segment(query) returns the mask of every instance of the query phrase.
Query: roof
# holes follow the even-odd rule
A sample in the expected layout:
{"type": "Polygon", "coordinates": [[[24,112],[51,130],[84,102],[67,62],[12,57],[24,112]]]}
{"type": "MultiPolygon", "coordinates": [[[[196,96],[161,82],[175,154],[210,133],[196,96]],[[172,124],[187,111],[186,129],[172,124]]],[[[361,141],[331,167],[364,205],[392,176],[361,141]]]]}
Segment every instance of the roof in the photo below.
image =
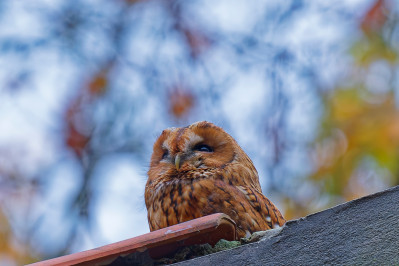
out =
{"type": "MultiPolygon", "coordinates": [[[[243,241],[241,246],[178,263],[178,265],[316,265],[324,264],[331,265],[341,264],[358,265],[368,264],[381,265],[399,265],[399,186],[374,194],[295,220],[289,221],[281,228],[260,232],[256,234],[250,239],[243,241]]],[[[34,265],[104,265],[114,262],[115,265],[128,265],[123,261],[116,261],[124,256],[148,262],[153,263],[151,258],[159,258],[184,246],[195,244],[208,243],[214,244],[220,239],[234,240],[236,236],[235,223],[225,214],[214,214],[159,230],[133,238],[94,249],[40,262],[34,265]]]]}
{"type": "Polygon", "coordinates": [[[283,228],[270,230],[260,241],[224,251],[182,262],[177,265],[293,265],[335,265],[339,264],[352,265],[399,265],[399,186],[393,188],[352,201],[300,219],[287,222],[283,228]]]}
{"type": "MultiPolygon", "coordinates": [[[[31,264],[33,266],[52,266],[56,265],[60,266],[79,265],[106,265],[115,261],[115,260],[133,253],[138,253],[134,258],[137,261],[152,261],[152,259],[158,259],[168,254],[172,254],[180,248],[197,244],[202,244],[209,243],[212,245],[216,244],[220,239],[232,240],[236,240],[236,226],[233,220],[225,214],[218,213],[196,219],[158,230],[136,237],[125,240],[93,249],[31,264]]],[[[127,263],[118,261],[118,265],[127,263]]]]}

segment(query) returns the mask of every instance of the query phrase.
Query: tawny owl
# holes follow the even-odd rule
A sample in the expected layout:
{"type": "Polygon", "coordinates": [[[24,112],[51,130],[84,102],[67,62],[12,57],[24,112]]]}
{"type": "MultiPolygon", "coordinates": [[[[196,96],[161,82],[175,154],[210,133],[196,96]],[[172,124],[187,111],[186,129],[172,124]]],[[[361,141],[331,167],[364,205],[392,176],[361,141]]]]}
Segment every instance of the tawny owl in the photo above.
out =
{"type": "Polygon", "coordinates": [[[283,225],[285,221],[280,212],[262,193],[257,172],[251,160],[232,137],[221,128],[204,120],[182,128],[171,128],[164,130],[154,144],[145,192],[145,201],[148,213],[149,226],[151,231],[159,229],[196,218],[219,212],[229,215],[237,224],[238,237],[244,237],[256,231],[265,230],[283,225]]]}

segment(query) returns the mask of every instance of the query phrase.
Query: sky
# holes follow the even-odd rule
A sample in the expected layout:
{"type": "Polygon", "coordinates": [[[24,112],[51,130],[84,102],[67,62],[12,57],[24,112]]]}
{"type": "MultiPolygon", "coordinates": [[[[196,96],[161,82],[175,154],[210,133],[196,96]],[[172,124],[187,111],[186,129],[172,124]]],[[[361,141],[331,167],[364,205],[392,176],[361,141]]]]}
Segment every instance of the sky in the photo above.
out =
{"type": "MultiPolygon", "coordinates": [[[[188,16],[193,18],[190,23],[199,23],[222,39],[211,52],[204,64],[211,71],[210,76],[218,86],[227,88],[217,109],[206,111],[208,104],[198,106],[199,110],[184,123],[188,124],[200,120],[209,120],[225,128],[249,154],[262,177],[269,175],[263,165],[264,159],[272,156],[269,142],[253,137],[259,135],[258,129],[252,125],[267,116],[271,124],[281,113],[258,114],[259,109],[273,103],[275,80],[265,72],[285,73],[282,85],[294,100],[288,112],[287,132],[293,135],[293,140],[313,139],[321,109],[307,80],[302,79],[296,70],[310,66],[318,66],[317,74],[324,88],[333,88],[337,79],[345,74],[350,61],[345,55],[348,49],[347,36],[356,34],[357,20],[372,1],[297,1],[308,7],[290,18],[290,23],[280,24],[281,18],[288,6],[278,1],[208,1],[194,1],[187,9],[188,16]],[[245,36],[251,34],[265,14],[269,15],[268,23],[256,38],[272,47],[284,46],[295,55],[295,63],[286,69],[272,62],[275,54],[266,49],[261,58],[267,67],[253,67],[249,50],[247,67],[237,64],[238,58],[233,52],[231,36],[245,36]],[[344,12],[347,16],[337,16],[337,10],[344,12]],[[259,146],[267,147],[259,150],[259,146]]],[[[79,84],[86,82],[96,70],[103,55],[114,49],[101,38],[109,25],[103,25],[99,15],[99,27],[91,31],[81,40],[83,48],[93,59],[84,61],[66,56],[60,43],[24,56],[24,52],[3,53],[0,57],[0,84],[4,85],[0,92],[0,147],[22,147],[11,152],[22,166],[18,168],[29,178],[44,170],[47,190],[34,201],[36,207],[31,211],[28,220],[34,221],[44,213],[46,214],[33,239],[39,243],[38,250],[46,250],[57,247],[57,242],[65,236],[65,231],[56,229],[70,226],[64,209],[71,194],[75,193],[81,181],[79,163],[73,159],[72,154],[61,147],[64,126],[60,121],[66,106],[79,89],[79,84]],[[24,69],[28,81],[12,92],[6,89],[14,80],[18,80],[24,69]]],[[[163,129],[175,125],[172,119],[156,118],[162,109],[157,105],[158,92],[148,93],[145,80],[137,78],[135,73],[128,69],[122,69],[116,74],[115,83],[120,89],[111,96],[117,99],[130,95],[146,98],[137,120],[152,121],[141,134],[147,137],[142,141],[143,149],[138,156],[124,153],[104,157],[94,170],[95,194],[93,206],[94,215],[89,232],[83,225],[79,230],[84,242],[75,243],[72,250],[79,251],[96,247],[140,235],[149,232],[143,196],[152,144],[163,129]]],[[[132,14],[131,19],[137,23],[124,50],[127,56],[118,60],[127,63],[142,64],[151,59],[161,63],[174,64],[164,76],[185,76],[187,83],[200,81],[206,84],[204,71],[198,70],[193,72],[180,58],[181,48],[173,37],[165,36],[159,49],[154,53],[160,39],[154,38],[155,31],[163,28],[165,14],[161,8],[143,3],[136,7],[141,11],[132,14]],[[182,73],[173,71],[173,67],[180,68],[182,73]]],[[[43,22],[43,10],[60,10],[65,1],[5,1],[0,6],[0,37],[21,40],[43,36],[51,26],[43,22]]],[[[310,171],[300,146],[293,148],[284,166],[289,172],[304,175],[310,171]]],[[[20,202],[21,211],[8,211],[18,231],[27,220],[23,213],[28,211],[30,205],[20,202]]],[[[86,5],[93,5],[93,13],[111,17],[116,12],[109,3],[105,3],[102,9],[92,1],[78,1],[86,5]]],[[[12,167],[7,160],[15,159],[0,157],[0,166],[12,167]]],[[[263,189],[267,191],[270,180],[264,177],[261,181],[263,189]]],[[[8,201],[0,196],[2,205],[12,208],[8,201]]],[[[299,187],[300,193],[306,193],[309,187],[299,187]]]]}

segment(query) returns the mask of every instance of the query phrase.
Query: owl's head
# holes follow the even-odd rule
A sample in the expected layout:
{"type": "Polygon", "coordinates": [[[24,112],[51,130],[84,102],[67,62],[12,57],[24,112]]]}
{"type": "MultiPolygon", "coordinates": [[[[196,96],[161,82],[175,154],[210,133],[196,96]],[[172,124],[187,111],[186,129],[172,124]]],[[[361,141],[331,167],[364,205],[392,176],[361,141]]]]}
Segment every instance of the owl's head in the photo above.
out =
{"type": "Polygon", "coordinates": [[[204,121],[197,122],[186,127],[178,128],[171,128],[165,129],[156,141],[153,148],[153,153],[151,159],[150,169],[148,173],[150,179],[159,177],[164,175],[171,176],[184,172],[201,169],[208,169],[223,168],[229,164],[235,162],[242,160],[250,160],[232,137],[221,128],[209,122],[204,121]]]}

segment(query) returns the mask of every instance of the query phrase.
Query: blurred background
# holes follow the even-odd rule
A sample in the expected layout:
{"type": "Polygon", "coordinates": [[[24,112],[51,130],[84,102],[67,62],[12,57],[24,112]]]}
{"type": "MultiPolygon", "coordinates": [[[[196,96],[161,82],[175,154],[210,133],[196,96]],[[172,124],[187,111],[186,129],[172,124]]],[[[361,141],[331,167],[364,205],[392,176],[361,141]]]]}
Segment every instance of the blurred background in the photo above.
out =
{"type": "Polygon", "coordinates": [[[75,0],[2,0],[0,6],[0,265],[19,265],[100,246],[149,232],[144,201],[144,187],[153,143],[164,128],[185,125],[202,120],[208,120],[222,127],[233,136],[252,159],[259,172],[263,191],[282,211],[287,219],[294,219],[399,184],[399,67],[399,5],[393,0],[312,1],[176,0],[117,0],[113,1],[75,0]]]}

